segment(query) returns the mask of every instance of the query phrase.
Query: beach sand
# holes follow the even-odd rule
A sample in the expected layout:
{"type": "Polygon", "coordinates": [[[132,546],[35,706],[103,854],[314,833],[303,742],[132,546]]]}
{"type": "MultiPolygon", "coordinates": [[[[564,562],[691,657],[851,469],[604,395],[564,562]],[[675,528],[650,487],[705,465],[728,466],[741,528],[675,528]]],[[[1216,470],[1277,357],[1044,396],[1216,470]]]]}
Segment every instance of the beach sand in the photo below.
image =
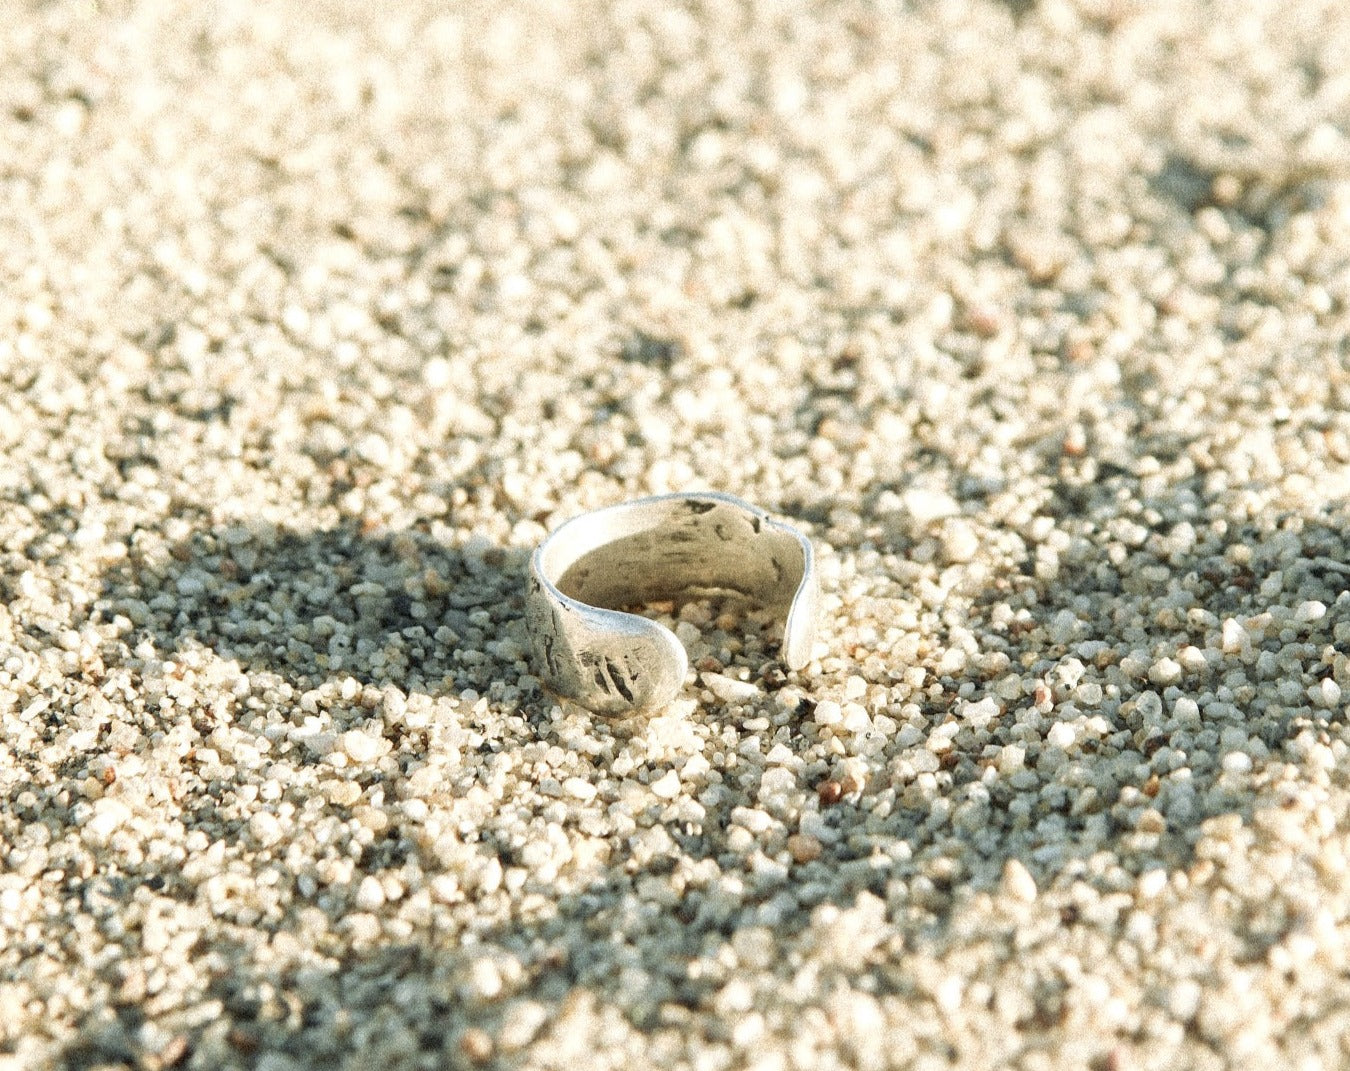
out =
{"type": "Polygon", "coordinates": [[[10,0],[0,33],[0,1069],[835,1069],[1338,1069],[1350,1061],[1350,728],[1350,550],[1350,4],[1112,0],[367,4],[10,0]],[[652,718],[612,723],[549,697],[532,673],[521,617],[526,559],[548,529],[582,511],[651,493],[710,488],[736,493],[797,525],[814,539],[825,584],[818,644],[807,669],[782,670],[772,623],[754,609],[718,601],[650,608],[686,641],[693,667],[682,699],[652,718]]]}

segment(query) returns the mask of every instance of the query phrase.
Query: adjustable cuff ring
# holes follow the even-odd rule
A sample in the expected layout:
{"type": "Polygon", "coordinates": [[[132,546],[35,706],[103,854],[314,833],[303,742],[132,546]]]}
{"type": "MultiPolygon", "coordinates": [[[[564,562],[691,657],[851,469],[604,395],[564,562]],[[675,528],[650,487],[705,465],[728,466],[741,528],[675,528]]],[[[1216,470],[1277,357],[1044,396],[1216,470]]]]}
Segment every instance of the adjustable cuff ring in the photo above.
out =
{"type": "Polygon", "coordinates": [[[617,609],[691,593],[731,591],[750,598],[783,618],[782,660],[793,670],[808,663],[814,641],[818,586],[811,543],[803,534],[735,496],[714,491],[649,497],[584,514],[562,524],[532,554],[526,605],[526,622],[538,675],[552,691],[601,714],[619,716],[662,708],[679,694],[689,665],[685,649],[673,633],[649,619],[617,609]]]}

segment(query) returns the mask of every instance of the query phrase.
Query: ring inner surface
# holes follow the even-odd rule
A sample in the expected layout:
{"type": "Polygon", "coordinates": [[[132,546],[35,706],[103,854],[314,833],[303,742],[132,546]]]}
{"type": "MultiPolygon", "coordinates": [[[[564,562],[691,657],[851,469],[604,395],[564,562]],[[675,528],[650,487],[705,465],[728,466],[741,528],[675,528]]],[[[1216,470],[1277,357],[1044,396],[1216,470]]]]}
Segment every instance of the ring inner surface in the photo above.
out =
{"type": "Polygon", "coordinates": [[[613,609],[672,598],[688,592],[719,590],[734,592],[773,607],[789,604],[803,577],[804,553],[797,538],[757,514],[746,512],[726,503],[689,499],[643,506],[631,511],[604,511],[591,522],[557,533],[563,538],[544,563],[547,574],[563,573],[554,583],[563,594],[590,605],[613,609]]]}

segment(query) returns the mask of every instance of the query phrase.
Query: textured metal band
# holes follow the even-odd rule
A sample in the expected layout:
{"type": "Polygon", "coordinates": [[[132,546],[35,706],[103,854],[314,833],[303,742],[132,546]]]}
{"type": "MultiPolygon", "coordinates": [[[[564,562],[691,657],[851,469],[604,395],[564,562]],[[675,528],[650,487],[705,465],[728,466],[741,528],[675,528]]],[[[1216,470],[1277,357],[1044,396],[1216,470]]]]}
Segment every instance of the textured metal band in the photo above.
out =
{"type": "Polygon", "coordinates": [[[618,609],[690,593],[722,591],[738,592],[783,616],[782,659],[790,669],[807,664],[814,640],[818,587],[811,543],[803,534],[738,498],[724,493],[704,492],[649,497],[588,513],[564,523],[542,542],[532,555],[525,618],[539,675],[552,691],[599,713],[617,716],[660,708],[679,695],[689,665],[685,650],[674,634],[649,619],[618,609]]]}

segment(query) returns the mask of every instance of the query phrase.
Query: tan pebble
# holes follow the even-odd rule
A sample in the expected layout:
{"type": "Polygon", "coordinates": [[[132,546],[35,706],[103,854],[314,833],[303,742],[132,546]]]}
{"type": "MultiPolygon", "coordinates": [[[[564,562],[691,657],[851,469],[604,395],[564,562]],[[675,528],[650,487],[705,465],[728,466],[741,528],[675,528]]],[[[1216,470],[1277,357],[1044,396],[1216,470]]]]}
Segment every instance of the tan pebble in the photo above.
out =
{"type": "Polygon", "coordinates": [[[190,1051],[190,1043],[185,1035],[180,1034],[173,1036],[159,1053],[157,1061],[159,1066],[163,1068],[174,1068],[184,1061],[190,1051]]]}
{"type": "Polygon", "coordinates": [[[1063,349],[1063,355],[1066,360],[1072,363],[1081,364],[1091,361],[1095,353],[1095,346],[1088,338],[1075,338],[1066,340],[1063,349]]]}
{"type": "Polygon", "coordinates": [[[794,861],[800,864],[808,863],[819,858],[823,850],[823,845],[817,838],[808,834],[797,833],[788,837],[787,848],[794,861]]]}
{"type": "Polygon", "coordinates": [[[260,1042],[257,1033],[250,1029],[243,1027],[234,1027],[227,1036],[228,1044],[246,1054],[250,1054],[256,1051],[260,1042]]]}
{"type": "Polygon", "coordinates": [[[333,779],[324,783],[323,788],[326,795],[331,803],[342,806],[352,806],[363,796],[361,787],[358,782],[333,779]]]}
{"type": "Polygon", "coordinates": [[[1211,183],[1211,196],[1218,205],[1226,207],[1234,204],[1241,198],[1243,191],[1242,181],[1231,173],[1222,173],[1215,176],[1211,183]]]}
{"type": "Polygon", "coordinates": [[[483,1029],[471,1027],[464,1031],[460,1039],[460,1048],[464,1055],[472,1062],[477,1064],[486,1063],[492,1056],[494,1047],[492,1038],[483,1029]]]}
{"type": "Polygon", "coordinates": [[[1140,814],[1136,824],[1137,831],[1143,833],[1162,833],[1166,831],[1167,825],[1165,817],[1155,808],[1145,808],[1140,814]]]}
{"type": "Polygon", "coordinates": [[[1003,318],[998,308],[990,304],[982,303],[972,304],[966,311],[964,321],[966,327],[981,338],[992,338],[998,334],[1003,325],[1003,318]]]}
{"type": "Polygon", "coordinates": [[[841,798],[844,792],[843,788],[840,782],[832,779],[828,779],[820,783],[817,787],[818,796],[822,804],[827,805],[837,803],[841,798]]]}

